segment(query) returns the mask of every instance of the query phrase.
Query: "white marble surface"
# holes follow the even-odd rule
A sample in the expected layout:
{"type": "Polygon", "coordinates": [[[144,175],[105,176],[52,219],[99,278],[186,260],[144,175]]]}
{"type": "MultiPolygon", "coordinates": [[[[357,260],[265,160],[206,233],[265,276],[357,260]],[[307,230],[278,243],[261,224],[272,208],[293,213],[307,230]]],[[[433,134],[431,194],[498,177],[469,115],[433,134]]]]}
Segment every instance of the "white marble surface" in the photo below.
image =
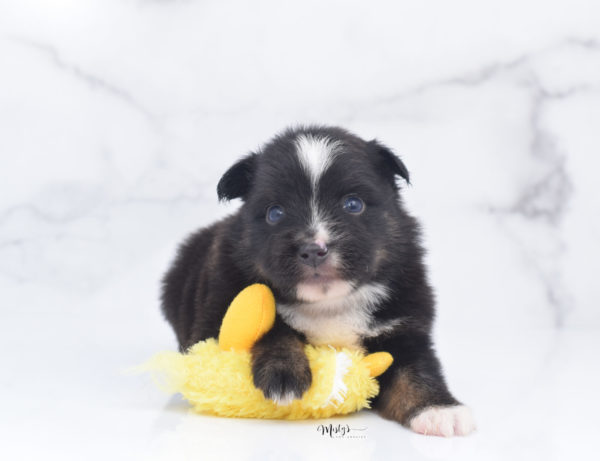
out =
{"type": "Polygon", "coordinates": [[[594,1],[315,2],[289,2],[5,0],[0,5],[0,342],[3,366],[0,370],[0,451],[15,459],[215,459],[272,459],[284,445],[291,459],[386,459],[590,459],[598,424],[600,296],[600,195],[598,177],[600,146],[600,5],[594,1]],[[218,205],[215,189],[219,176],[236,159],[285,126],[302,121],[342,125],[364,137],[377,137],[401,154],[412,173],[413,186],[405,190],[407,205],[423,222],[431,274],[440,305],[435,338],[453,390],[472,407],[480,423],[477,436],[448,440],[420,437],[365,412],[346,421],[368,429],[365,439],[328,440],[317,433],[317,424],[224,420],[187,415],[184,406],[156,391],[148,380],[120,373],[158,350],[174,348],[174,337],[158,312],[158,282],[183,235],[232,211],[238,204],[218,205]]]}

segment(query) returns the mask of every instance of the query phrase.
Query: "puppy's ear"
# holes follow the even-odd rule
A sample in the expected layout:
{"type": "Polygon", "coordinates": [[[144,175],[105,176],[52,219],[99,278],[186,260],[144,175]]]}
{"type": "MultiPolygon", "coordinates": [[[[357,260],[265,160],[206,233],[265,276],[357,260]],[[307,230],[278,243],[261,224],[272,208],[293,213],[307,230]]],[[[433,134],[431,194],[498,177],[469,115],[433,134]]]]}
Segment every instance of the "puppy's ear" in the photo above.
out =
{"type": "Polygon", "coordinates": [[[379,164],[381,168],[388,172],[391,172],[393,176],[397,175],[403,178],[407,184],[410,184],[410,178],[408,170],[400,158],[393,153],[390,149],[376,140],[368,142],[369,149],[372,151],[372,155],[376,156],[379,164]]]}
{"type": "Polygon", "coordinates": [[[257,154],[251,153],[240,160],[227,170],[220,180],[217,186],[217,192],[219,200],[231,200],[235,198],[240,198],[245,199],[251,187],[256,167],[257,158],[257,154]]]}

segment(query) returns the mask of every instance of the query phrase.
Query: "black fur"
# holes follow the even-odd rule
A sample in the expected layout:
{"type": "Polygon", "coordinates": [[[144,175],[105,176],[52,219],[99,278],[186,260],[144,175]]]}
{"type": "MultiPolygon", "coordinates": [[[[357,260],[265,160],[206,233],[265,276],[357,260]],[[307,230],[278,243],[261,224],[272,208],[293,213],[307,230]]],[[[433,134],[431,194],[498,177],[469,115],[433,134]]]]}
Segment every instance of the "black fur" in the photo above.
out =
{"type": "MultiPolygon", "coordinates": [[[[430,339],[434,310],[434,298],[427,280],[417,222],[402,207],[398,177],[409,183],[409,173],[403,162],[387,148],[375,140],[367,142],[338,127],[307,127],[289,130],[271,140],[260,152],[250,154],[231,167],[220,180],[217,190],[219,199],[241,198],[244,203],[237,213],[191,235],[181,246],[175,261],[163,280],[163,312],[175,330],[181,351],[199,341],[217,335],[224,313],[236,294],[245,287],[256,282],[265,283],[273,289],[277,303],[293,304],[297,302],[296,285],[307,276],[306,267],[298,261],[298,250],[314,236],[306,225],[310,218],[311,182],[297,155],[295,141],[300,134],[337,141],[343,154],[336,157],[320,180],[316,200],[336,238],[327,243],[330,252],[335,252],[344,263],[338,272],[341,278],[352,282],[356,287],[376,282],[386,287],[391,295],[377,307],[373,320],[381,323],[397,321],[400,325],[391,332],[361,339],[363,345],[368,351],[387,350],[394,356],[393,366],[380,377],[381,393],[373,405],[384,415],[405,424],[421,409],[433,405],[453,405],[458,403],[447,389],[430,339]],[[358,215],[349,214],[342,209],[343,200],[350,195],[360,197],[365,203],[364,211],[358,215]],[[286,214],[280,223],[272,224],[265,219],[266,209],[275,204],[283,206],[286,214]],[[400,388],[409,390],[410,398],[398,394],[400,388]]],[[[299,397],[311,384],[310,370],[302,348],[307,338],[286,324],[278,314],[275,327],[256,344],[252,351],[254,382],[269,398],[289,394],[299,397]]]]}
{"type": "Polygon", "coordinates": [[[304,353],[304,342],[302,336],[297,334],[278,317],[274,326],[252,349],[252,370],[254,382],[257,387],[263,390],[265,397],[274,399],[289,394],[299,397],[311,386],[312,376],[307,357],[304,353]]]}

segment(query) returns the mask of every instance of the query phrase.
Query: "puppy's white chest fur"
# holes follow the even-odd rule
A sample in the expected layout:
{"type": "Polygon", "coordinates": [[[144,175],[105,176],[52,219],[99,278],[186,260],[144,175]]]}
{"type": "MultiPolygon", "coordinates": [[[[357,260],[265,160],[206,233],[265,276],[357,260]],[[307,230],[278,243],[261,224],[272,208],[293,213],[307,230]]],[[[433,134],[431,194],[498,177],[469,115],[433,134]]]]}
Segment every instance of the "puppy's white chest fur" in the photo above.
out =
{"type": "Polygon", "coordinates": [[[331,345],[337,347],[346,347],[361,348],[361,338],[376,336],[391,330],[399,324],[399,320],[384,322],[375,322],[373,315],[380,303],[388,297],[388,292],[385,286],[378,284],[364,285],[345,296],[327,300],[293,304],[279,304],[276,309],[287,325],[305,334],[309,343],[315,345],[331,345]]]}

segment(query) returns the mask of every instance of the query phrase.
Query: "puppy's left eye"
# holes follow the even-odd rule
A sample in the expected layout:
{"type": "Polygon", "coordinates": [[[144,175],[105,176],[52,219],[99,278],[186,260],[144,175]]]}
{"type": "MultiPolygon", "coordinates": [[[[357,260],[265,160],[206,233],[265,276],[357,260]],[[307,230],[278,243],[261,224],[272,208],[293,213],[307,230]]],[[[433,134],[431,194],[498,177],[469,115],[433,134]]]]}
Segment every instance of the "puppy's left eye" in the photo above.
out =
{"type": "Polygon", "coordinates": [[[271,223],[269,224],[274,224],[278,222],[283,218],[284,214],[283,208],[279,205],[275,205],[268,208],[266,215],[267,222],[271,223]]]}
{"type": "Polygon", "coordinates": [[[350,213],[357,214],[363,211],[364,207],[364,203],[361,199],[357,197],[352,196],[346,198],[344,202],[343,208],[346,212],[350,213]]]}

